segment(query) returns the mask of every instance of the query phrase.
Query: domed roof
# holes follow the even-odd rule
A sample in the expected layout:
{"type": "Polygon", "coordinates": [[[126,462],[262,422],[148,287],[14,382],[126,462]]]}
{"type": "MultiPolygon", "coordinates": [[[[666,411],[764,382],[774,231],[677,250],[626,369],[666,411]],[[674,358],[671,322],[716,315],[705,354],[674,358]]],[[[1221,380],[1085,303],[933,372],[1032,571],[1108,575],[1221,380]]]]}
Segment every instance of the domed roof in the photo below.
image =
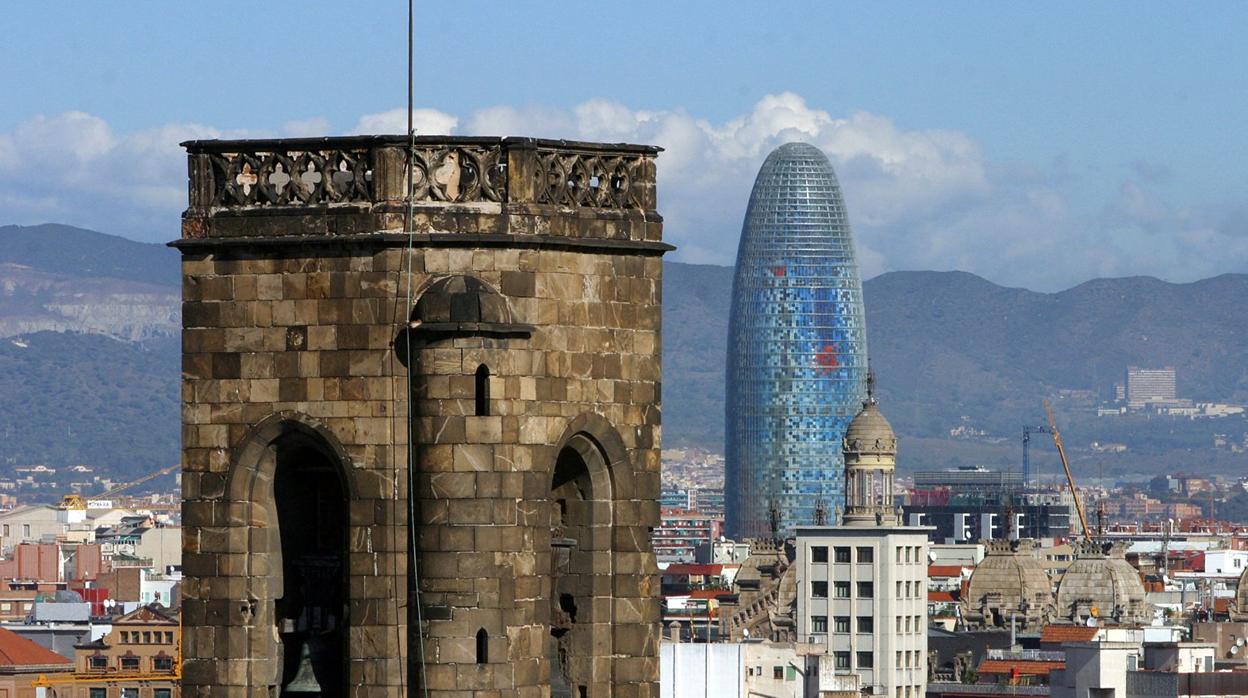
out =
{"type": "Polygon", "coordinates": [[[895,442],[896,436],[890,424],[879,409],[875,401],[872,399],[867,401],[862,409],[853,419],[847,429],[845,435],[846,444],[853,449],[868,449],[872,447],[878,442],[886,448],[895,442]]]}
{"type": "Polygon", "coordinates": [[[1104,544],[1092,541],[1084,541],[1076,544],[1076,558],[1066,570],[1058,587],[1057,604],[1059,615],[1075,622],[1082,622],[1091,616],[1125,625],[1146,625],[1151,619],[1146,600],[1146,593],[1138,573],[1125,558],[1122,544],[1104,544]]]}
{"type": "Polygon", "coordinates": [[[471,275],[452,275],[438,278],[426,287],[415,306],[411,318],[426,324],[443,323],[476,323],[505,325],[512,323],[512,314],[505,297],[483,280],[471,275]]]}
{"type": "Polygon", "coordinates": [[[1231,620],[1239,622],[1248,621],[1248,567],[1239,576],[1235,599],[1229,608],[1231,620]]]}
{"type": "Polygon", "coordinates": [[[783,144],[773,150],[765,161],[764,169],[770,162],[773,166],[781,162],[809,161],[818,165],[823,169],[831,173],[832,169],[828,157],[821,149],[809,143],[798,141],[792,141],[783,144]]]}
{"type": "Polygon", "coordinates": [[[1050,580],[1041,562],[1033,553],[1035,541],[991,541],[987,543],[987,554],[975,568],[968,583],[967,591],[961,602],[963,616],[973,627],[1008,627],[1012,615],[1025,626],[1045,623],[1052,612],[1053,597],[1050,580]]]}

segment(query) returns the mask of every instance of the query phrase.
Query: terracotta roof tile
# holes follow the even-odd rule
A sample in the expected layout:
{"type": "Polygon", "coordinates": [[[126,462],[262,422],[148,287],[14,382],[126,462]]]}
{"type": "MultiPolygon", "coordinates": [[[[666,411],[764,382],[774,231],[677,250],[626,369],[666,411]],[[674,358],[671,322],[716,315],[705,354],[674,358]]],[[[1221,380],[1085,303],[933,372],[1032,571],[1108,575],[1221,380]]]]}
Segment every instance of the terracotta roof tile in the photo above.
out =
{"type": "Polygon", "coordinates": [[[0,666],[38,666],[62,664],[72,668],[72,661],[27,639],[8,629],[0,628],[0,666]]]}
{"type": "Polygon", "coordinates": [[[718,575],[722,574],[724,565],[720,564],[675,563],[659,573],[663,576],[670,575],[718,575]]]}
{"type": "Polygon", "coordinates": [[[981,664],[978,670],[979,674],[1011,675],[1016,673],[1020,675],[1047,676],[1052,670],[1065,668],[1065,662],[1057,661],[985,659],[981,664]]]}
{"type": "Polygon", "coordinates": [[[928,577],[959,577],[963,575],[963,570],[968,568],[957,565],[928,565],[928,577]]]}
{"type": "Polygon", "coordinates": [[[1101,628],[1073,625],[1059,625],[1049,624],[1042,629],[1041,638],[1041,643],[1087,642],[1095,638],[1101,628]]]}

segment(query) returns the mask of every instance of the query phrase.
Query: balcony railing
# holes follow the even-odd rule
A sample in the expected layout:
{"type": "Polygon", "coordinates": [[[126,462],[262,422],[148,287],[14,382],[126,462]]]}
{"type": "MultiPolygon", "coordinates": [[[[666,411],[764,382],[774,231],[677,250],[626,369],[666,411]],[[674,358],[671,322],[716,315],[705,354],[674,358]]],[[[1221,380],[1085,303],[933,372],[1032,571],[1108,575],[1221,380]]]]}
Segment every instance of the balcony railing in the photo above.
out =
{"type": "MultiPolygon", "coordinates": [[[[661,150],[656,147],[514,138],[418,137],[411,151],[411,191],[413,202],[450,204],[511,203],[547,204],[567,208],[652,211],[656,206],[654,156],[661,150]]],[[[189,141],[183,144],[189,155],[190,213],[204,214],[233,209],[271,209],[372,204],[405,202],[408,191],[408,139],[401,136],[353,136],[311,139],[189,141]]]]}

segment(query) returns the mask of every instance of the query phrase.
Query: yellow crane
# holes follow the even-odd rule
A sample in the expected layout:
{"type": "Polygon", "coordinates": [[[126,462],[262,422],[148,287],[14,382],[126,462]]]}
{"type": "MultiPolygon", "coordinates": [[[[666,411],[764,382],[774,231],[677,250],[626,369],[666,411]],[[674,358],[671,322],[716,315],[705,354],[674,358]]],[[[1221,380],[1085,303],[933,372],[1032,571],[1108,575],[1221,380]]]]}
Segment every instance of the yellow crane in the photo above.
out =
{"type": "Polygon", "coordinates": [[[1064,448],[1060,433],[1057,426],[1053,412],[1047,398],[1044,405],[1047,416],[1051,434],[1057,449],[1068,483],[1080,522],[1082,534],[1085,539],[1091,539],[1083,504],[1079,495],[1064,448]]]}
{"type": "Polygon", "coordinates": [[[86,509],[89,501],[107,498],[124,491],[180,469],[180,464],[168,467],[142,477],[136,480],[116,486],[102,493],[88,497],[77,493],[66,495],[62,499],[60,509],[86,509]]]}

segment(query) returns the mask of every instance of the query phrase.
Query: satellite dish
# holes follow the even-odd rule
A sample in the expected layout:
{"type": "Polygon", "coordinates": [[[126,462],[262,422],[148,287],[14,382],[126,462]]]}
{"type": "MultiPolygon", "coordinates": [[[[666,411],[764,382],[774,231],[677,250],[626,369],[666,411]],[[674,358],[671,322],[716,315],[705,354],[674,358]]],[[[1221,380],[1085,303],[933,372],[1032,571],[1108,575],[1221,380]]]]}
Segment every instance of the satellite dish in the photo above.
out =
{"type": "Polygon", "coordinates": [[[750,636],[750,632],[748,628],[744,628],[742,632],[743,632],[743,636],[747,638],[750,636]]]}
{"type": "Polygon", "coordinates": [[[1089,617],[1086,622],[1086,627],[1097,627],[1097,619],[1094,617],[1089,617]]]}
{"type": "Polygon", "coordinates": [[[1240,647],[1238,645],[1230,647],[1230,651],[1231,655],[1236,655],[1239,651],[1240,647]]]}
{"type": "Polygon", "coordinates": [[[1245,642],[1244,638],[1241,637],[1236,639],[1236,646],[1240,647],[1244,646],[1245,642]]]}

